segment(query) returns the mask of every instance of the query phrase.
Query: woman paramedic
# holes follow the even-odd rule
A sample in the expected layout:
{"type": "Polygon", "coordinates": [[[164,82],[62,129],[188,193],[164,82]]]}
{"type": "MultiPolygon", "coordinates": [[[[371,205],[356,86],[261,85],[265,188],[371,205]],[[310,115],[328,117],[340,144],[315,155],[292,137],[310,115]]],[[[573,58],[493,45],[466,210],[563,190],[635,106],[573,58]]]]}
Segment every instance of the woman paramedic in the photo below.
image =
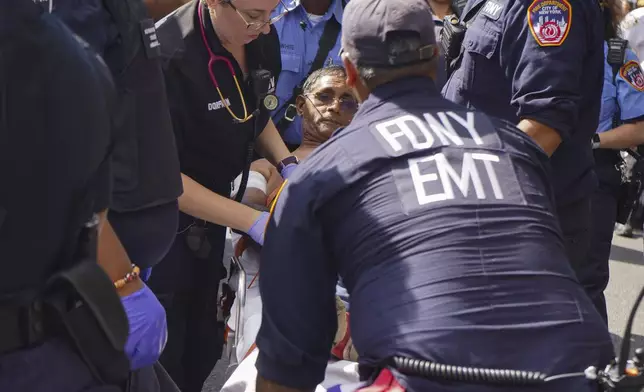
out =
{"type": "Polygon", "coordinates": [[[270,118],[270,113],[279,103],[274,94],[277,77],[281,70],[279,41],[272,24],[284,15],[269,16],[280,0],[193,0],[158,22],[157,35],[160,43],[169,103],[179,155],[184,192],[178,201],[181,212],[178,235],[168,255],[151,273],[150,284],[167,311],[169,337],[161,362],[183,392],[201,392],[202,385],[221,355],[224,326],[217,319],[217,294],[219,282],[225,273],[221,261],[225,243],[225,226],[245,233],[261,244],[268,214],[230,200],[231,184],[235,177],[249,165],[253,155],[253,147],[277,168],[282,177],[287,178],[299,161],[288,151],[270,118]]]}
{"type": "MultiPolygon", "coordinates": [[[[599,186],[593,196],[591,210],[593,222],[588,265],[593,267],[587,273],[595,278],[591,281],[580,277],[581,281],[592,282],[592,287],[585,287],[601,315],[607,322],[607,311],[603,292],[608,284],[609,276],[609,261],[612,238],[617,213],[618,197],[621,180],[621,173],[618,167],[621,160],[617,149],[632,147],[644,143],[644,74],[640,66],[640,62],[632,50],[626,48],[623,60],[613,68],[608,61],[610,49],[608,43],[604,43],[605,57],[604,82],[599,127],[593,138],[595,168],[599,181],[599,186]]],[[[606,41],[616,36],[616,22],[606,20],[606,41]]],[[[617,10],[612,15],[619,15],[617,10]]]]}

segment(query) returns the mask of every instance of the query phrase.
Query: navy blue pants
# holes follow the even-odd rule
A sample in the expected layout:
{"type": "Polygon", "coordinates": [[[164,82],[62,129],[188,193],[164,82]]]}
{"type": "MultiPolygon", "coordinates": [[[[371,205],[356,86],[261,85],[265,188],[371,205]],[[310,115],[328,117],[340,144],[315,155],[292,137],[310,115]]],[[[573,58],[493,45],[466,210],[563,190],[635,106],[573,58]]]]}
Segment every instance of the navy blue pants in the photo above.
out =
{"type": "Polygon", "coordinates": [[[226,276],[222,261],[225,242],[225,227],[210,224],[206,226],[204,232],[209,248],[205,251],[196,252],[189,247],[186,237],[195,219],[180,212],[179,233],[165,259],[154,268],[148,284],[155,293],[166,310],[168,329],[168,341],[160,361],[182,392],[201,392],[202,386],[222,354],[224,325],[218,319],[218,292],[219,282],[226,276]]]}
{"type": "Polygon", "coordinates": [[[584,269],[580,270],[580,279],[595,306],[607,324],[608,318],[604,293],[609,281],[609,263],[614,227],[616,221],[621,179],[621,174],[616,168],[614,162],[604,162],[598,159],[595,170],[599,180],[599,186],[593,195],[591,206],[591,217],[592,221],[591,242],[588,254],[588,261],[584,269]]]}
{"type": "Polygon", "coordinates": [[[72,392],[124,392],[124,386],[108,385],[101,385],[92,375],[83,361],[65,341],[57,339],[53,339],[40,346],[31,349],[23,350],[0,356],[0,391],[13,392],[57,391],[72,392]]]}
{"type": "Polygon", "coordinates": [[[608,282],[608,260],[613,227],[615,220],[616,202],[606,201],[607,195],[598,191],[595,195],[564,206],[557,206],[560,225],[563,233],[567,255],[576,276],[602,317],[607,321],[605,300],[603,292],[608,282]],[[591,205],[594,201],[595,209],[606,209],[598,214],[595,214],[591,205]],[[609,236],[607,229],[611,219],[609,236]]]}

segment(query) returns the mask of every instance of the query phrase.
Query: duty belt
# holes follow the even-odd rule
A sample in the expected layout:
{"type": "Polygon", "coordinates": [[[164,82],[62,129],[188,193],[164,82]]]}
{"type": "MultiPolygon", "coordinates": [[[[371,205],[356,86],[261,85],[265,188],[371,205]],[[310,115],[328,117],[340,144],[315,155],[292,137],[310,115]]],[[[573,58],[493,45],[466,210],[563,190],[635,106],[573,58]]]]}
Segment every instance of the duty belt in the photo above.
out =
{"type": "Polygon", "coordinates": [[[28,348],[40,344],[48,337],[54,334],[50,320],[45,314],[44,305],[40,299],[36,299],[29,303],[21,305],[9,304],[0,304],[0,355],[18,350],[28,348]]]}

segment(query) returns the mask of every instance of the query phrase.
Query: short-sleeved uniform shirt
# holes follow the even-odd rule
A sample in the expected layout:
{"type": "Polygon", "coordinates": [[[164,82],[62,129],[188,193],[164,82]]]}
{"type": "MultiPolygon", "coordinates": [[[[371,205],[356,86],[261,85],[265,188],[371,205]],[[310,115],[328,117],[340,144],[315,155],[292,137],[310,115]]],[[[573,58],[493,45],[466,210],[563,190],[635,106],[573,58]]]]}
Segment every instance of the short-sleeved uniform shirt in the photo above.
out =
{"type": "MultiPolygon", "coordinates": [[[[640,65],[640,61],[632,50],[627,49],[626,53],[625,62],[619,69],[615,75],[612,67],[605,59],[601,112],[597,132],[600,133],[613,129],[613,117],[619,107],[620,113],[620,120],[626,122],[638,121],[644,119],[644,73],[640,65]]],[[[604,50],[606,54],[609,46],[605,44],[604,50]]]]}
{"type": "MultiPolygon", "coordinates": [[[[258,104],[249,79],[244,81],[244,75],[233,57],[221,44],[213,30],[208,10],[198,1],[191,1],[157,23],[157,33],[161,46],[168,97],[182,172],[210,190],[229,197],[232,181],[245,168],[248,146],[255,136],[263,130],[270,118],[270,114],[262,102],[258,104]],[[228,59],[232,65],[245,99],[249,114],[259,109],[255,118],[245,123],[236,123],[225,107],[209,74],[209,56],[199,24],[203,24],[207,42],[214,54],[228,59]],[[204,7],[200,21],[197,7],[204,7]]],[[[269,84],[274,94],[275,85],[281,69],[279,51],[279,44],[275,29],[271,28],[270,33],[259,37],[246,46],[246,51],[249,74],[258,69],[265,69],[271,72],[272,78],[269,84]]],[[[239,118],[244,116],[241,98],[228,65],[224,60],[218,60],[211,65],[225,101],[239,118]]]]}
{"type": "MultiPolygon", "coordinates": [[[[279,107],[271,113],[276,124],[283,118],[285,112],[288,107],[287,103],[292,96],[293,88],[304,83],[319,49],[319,43],[326,25],[333,17],[341,25],[343,12],[343,0],[333,0],[325,14],[320,17],[309,15],[301,4],[299,0],[286,1],[286,8],[280,3],[274,12],[274,16],[289,10],[284,17],[274,24],[279,37],[282,65],[282,69],[277,86],[277,96],[279,100],[279,107]]],[[[288,143],[297,144],[301,143],[302,133],[300,116],[296,116],[294,120],[282,133],[284,140],[288,143]]],[[[341,47],[341,37],[339,33],[336,42],[324,61],[323,66],[327,66],[332,64],[341,65],[340,51],[341,47]]]]}
{"type": "Polygon", "coordinates": [[[63,258],[74,250],[68,248],[84,223],[90,220],[92,213],[107,209],[110,200],[111,182],[109,151],[111,140],[110,112],[114,93],[108,70],[97,56],[53,15],[42,13],[32,1],[8,0],[0,3],[0,179],[3,185],[0,190],[0,263],[6,272],[0,275],[0,295],[18,291],[38,288],[55,272],[71,261],[63,258]]]}
{"type": "MultiPolygon", "coordinates": [[[[567,263],[546,169],[547,157],[530,138],[508,123],[443,100],[430,79],[408,78],[378,87],[361,106],[352,123],[314,151],[288,181],[278,200],[267,230],[259,276],[263,306],[262,325],[257,339],[259,375],[292,388],[310,388],[322,380],[336,326],[334,295],[338,273],[349,291],[351,306],[351,334],[362,365],[375,366],[394,355],[465,366],[538,370],[551,374],[580,371],[613,355],[609,333],[567,263]]],[[[462,385],[446,386],[418,378],[400,377],[404,385],[423,391],[489,391],[485,387],[462,385]]],[[[543,391],[590,390],[575,380],[572,384],[550,385],[543,391]]]]}
{"type": "Polygon", "coordinates": [[[443,90],[443,95],[450,100],[517,124],[522,119],[532,119],[556,130],[562,138],[562,143],[551,157],[554,187],[558,206],[571,203],[589,195],[596,185],[590,141],[597,126],[602,86],[603,64],[603,29],[596,27],[604,25],[599,2],[594,0],[470,0],[463,13],[465,18],[482,3],[487,1],[466,32],[463,43],[464,52],[460,66],[450,77],[443,90]]]}

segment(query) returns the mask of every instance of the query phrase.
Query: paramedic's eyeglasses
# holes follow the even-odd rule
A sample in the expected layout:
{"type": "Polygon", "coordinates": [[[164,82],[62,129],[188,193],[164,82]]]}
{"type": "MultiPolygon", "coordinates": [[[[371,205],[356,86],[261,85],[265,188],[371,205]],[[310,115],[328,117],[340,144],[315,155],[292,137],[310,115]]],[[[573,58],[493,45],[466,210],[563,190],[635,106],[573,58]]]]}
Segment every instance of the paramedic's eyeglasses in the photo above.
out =
{"type": "Polygon", "coordinates": [[[236,8],[232,2],[232,0],[226,0],[222,3],[228,4],[240,17],[246,25],[247,29],[257,30],[258,31],[262,29],[267,25],[271,25],[273,24],[285,16],[289,11],[287,7],[284,4],[282,0],[280,0],[280,4],[284,7],[284,11],[267,21],[255,20],[259,18],[253,18],[246,13],[245,11],[241,11],[236,8]]]}
{"type": "Polygon", "coordinates": [[[341,112],[355,113],[358,109],[358,103],[354,98],[347,95],[337,98],[334,94],[327,92],[319,92],[317,93],[304,95],[310,100],[309,95],[314,98],[314,102],[312,99],[311,101],[315,106],[316,104],[320,105],[329,106],[334,105],[339,100],[340,108],[341,112]]]}

